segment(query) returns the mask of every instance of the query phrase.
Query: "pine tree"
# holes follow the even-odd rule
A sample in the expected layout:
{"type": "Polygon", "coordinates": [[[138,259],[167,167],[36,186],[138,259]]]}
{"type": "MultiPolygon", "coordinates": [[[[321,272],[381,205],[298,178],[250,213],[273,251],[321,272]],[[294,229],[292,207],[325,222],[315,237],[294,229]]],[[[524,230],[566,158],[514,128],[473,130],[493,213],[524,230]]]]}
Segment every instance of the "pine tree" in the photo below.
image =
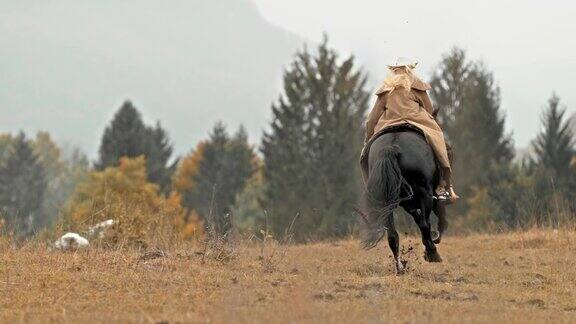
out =
{"type": "MultiPolygon", "coordinates": [[[[495,85],[492,74],[481,64],[476,64],[469,75],[463,103],[464,109],[456,115],[453,125],[454,129],[458,131],[458,136],[454,138],[454,144],[468,162],[478,162],[479,170],[487,170],[493,163],[506,164],[512,160],[514,152],[510,134],[505,134],[505,119],[500,108],[500,92],[499,87],[495,85]]],[[[470,165],[465,166],[469,169],[470,165]]]]}
{"type": "Polygon", "coordinates": [[[257,166],[257,160],[253,149],[248,143],[248,138],[247,133],[244,127],[240,126],[238,130],[231,139],[226,150],[226,161],[224,170],[227,189],[226,204],[228,211],[234,203],[237,197],[244,189],[248,180],[256,172],[257,166]]]}
{"type": "Polygon", "coordinates": [[[0,134],[0,159],[2,159],[6,150],[10,145],[13,139],[11,134],[0,134]]]}
{"type": "Polygon", "coordinates": [[[147,127],[147,139],[148,141],[146,151],[148,180],[159,185],[162,193],[167,194],[171,188],[171,180],[178,163],[178,158],[174,161],[170,161],[173,153],[173,148],[165,128],[164,130],[158,121],[155,127],[147,127]]]}
{"type": "Polygon", "coordinates": [[[149,180],[157,184],[161,187],[161,191],[166,194],[170,188],[170,180],[176,167],[177,161],[170,163],[173,150],[167,133],[158,122],[155,127],[149,127],[145,125],[140,114],[130,101],[126,101],[115,115],[111,123],[105,130],[103,135],[99,152],[99,160],[95,165],[97,170],[102,170],[108,167],[117,166],[122,157],[134,158],[143,155],[147,158],[147,172],[149,180]]]}
{"type": "Polygon", "coordinates": [[[296,215],[301,214],[295,225],[296,238],[301,240],[312,236],[340,236],[345,234],[355,220],[351,215],[351,206],[357,202],[359,195],[358,157],[361,149],[361,130],[363,117],[367,109],[369,94],[365,91],[366,75],[355,67],[353,57],[340,61],[337,54],[329,48],[326,38],[314,56],[305,48],[297,54],[295,60],[284,75],[284,93],[272,107],[273,118],[269,132],[264,135],[262,149],[265,162],[266,204],[270,211],[272,227],[277,234],[283,233],[290,225],[296,215]]]}
{"type": "Polygon", "coordinates": [[[453,47],[449,53],[444,55],[441,61],[435,71],[430,82],[432,89],[430,93],[437,110],[437,121],[441,124],[446,136],[450,139],[458,136],[457,132],[453,131],[453,126],[457,114],[462,111],[465,91],[471,69],[473,64],[467,60],[466,53],[461,48],[453,47]]]}
{"type": "Polygon", "coordinates": [[[209,220],[219,233],[225,233],[228,227],[226,220],[227,206],[225,190],[226,190],[225,184],[226,151],[230,138],[223,123],[218,122],[214,127],[204,148],[202,157],[198,171],[194,178],[196,185],[196,190],[184,196],[185,202],[188,202],[187,206],[194,208],[205,218],[209,220]]]}
{"type": "Polygon", "coordinates": [[[566,179],[572,177],[573,172],[570,168],[570,164],[575,152],[574,147],[574,135],[571,130],[569,122],[565,119],[566,108],[560,107],[560,98],[554,94],[548,101],[548,106],[542,116],[542,128],[534,142],[535,158],[535,162],[539,165],[552,172],[555,177],[566,179]]]}
{"type": "Polygon", "coordinates": [[[207,141],[203,142],[198,149],[185,159],[182,164],[182,168],[187,167],[179,171],[176,179],[177,187],[182,194],[185,206],[194,210],[208,221],[217,233],[226,234],[231,228],[231,210],[236,200],[237,195],[243,191],[248,180],[256,170],[254,149],[249,145],[245,130],[241,127],[235,135],[231,138],[223,123],[217,123],[212,130],[207,141]],[[189,168],[190,163],[195,164],[189,168]]]}
{"type": "Polygon", "coordinates": [[[142,120],[142,116],[133,105],[130,101],[126,101],[115,115],[110,125],[106,127],[101,141],[101,145],[99,151],[99,160],[96,164],[96,169],[100,171],[111,166],[117,166],[121,157],[126,157],[133,158],[145,154],[146,140],[147,136],[146,132],[146,128],[142,120]]]}
{"type": "MultiPolygon", "coordinates": [[[[464,52],[459,49],[454,49],[441,62],[431,82],[432,88],[432,96],[440,111],[439,115],[443,121],[442,126],[452,143],[456,158],[453,166],[455,185],[459,193],[466,198],[470,198],[475,187],[490,186],[497,181],[498,167],[508,168],[509,164],[513,157],[513,147],[510,135],[505,132],[505,119],[500,108],[500,91],[494,80],[493,76],[482,63],[476,63],[468,62],[464,52]]],[[[460,211],[465,211],[467,207],[465,198],[457,205],[460,211]]]]}
{"type": "Polygon", "coordinates": [[[38,227],[38,225],[44,223],[42,211],[42,205],[47,186],[46,176],[46,172],[42,164],[34,153],[31,143],[27,140],[24,133],[21,133],[13,139],[4,153],[4,157],[0,165],[0,214],[6,220],[8,227],[14,230],[18,235],[31,235],[38,227]]]}

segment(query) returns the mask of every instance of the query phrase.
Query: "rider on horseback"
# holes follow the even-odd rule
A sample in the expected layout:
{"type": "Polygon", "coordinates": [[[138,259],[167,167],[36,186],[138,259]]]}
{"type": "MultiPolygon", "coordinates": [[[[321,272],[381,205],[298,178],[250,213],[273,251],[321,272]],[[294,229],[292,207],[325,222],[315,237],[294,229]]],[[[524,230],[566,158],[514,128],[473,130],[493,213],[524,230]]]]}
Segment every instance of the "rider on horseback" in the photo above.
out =
{"type": "Polygon", "coordinates": [[[414,127],[421,131],[432,148],[437,160],[441,167],[442,175],[441,181],[437,191],[437,198],[441,201],[451,203],[460,198],[453,189],[451,176],[452,172],[446,144],[442,130],[432,115],[433,111],[431,102],[427,92],[431,87],[416,76],[413,71],[417,64],[400,57],[394,64],[388,66],[389,73],[380,89],[376,93],[378,98],[366,121],[366,128],[365,145],[361,159],[364,179],[367,180],[366,158],[368,154],[370,144],[380,135],[393,127],[404,126],[414,127]]]}

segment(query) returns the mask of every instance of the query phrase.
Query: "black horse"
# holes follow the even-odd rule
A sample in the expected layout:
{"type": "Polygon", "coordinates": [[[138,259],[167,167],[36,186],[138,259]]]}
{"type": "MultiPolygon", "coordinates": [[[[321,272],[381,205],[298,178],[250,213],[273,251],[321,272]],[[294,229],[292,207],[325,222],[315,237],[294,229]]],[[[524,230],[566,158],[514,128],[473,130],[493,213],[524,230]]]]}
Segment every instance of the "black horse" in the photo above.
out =
{"type": "Polygon", "coordinates": [[[440,173],[432,150],[422,134],[415,130],[408,128],[399,128],[381,135],[371,143],[368,159],[369,176],[365,195],[368,209],[364,217],[367,229],[362,240],[363,247],[367,249],[375,247],[387,231],[388,235],[388,241],[394,257],[397,273],[404,273],[405,265],[399,257],[399,237],[394,224],[393,211],[399,206],[405,209],[414,219],[420,230],[425,250],[424,259],[429,262],[441,262],[442,260],[436,248],[447,225],[445,217],[445,207],[434,196],[434,192],[439,183],[440,173]],[[438,216],[438,232],[431,230],[430,215],[432,211],[438,216]]]}

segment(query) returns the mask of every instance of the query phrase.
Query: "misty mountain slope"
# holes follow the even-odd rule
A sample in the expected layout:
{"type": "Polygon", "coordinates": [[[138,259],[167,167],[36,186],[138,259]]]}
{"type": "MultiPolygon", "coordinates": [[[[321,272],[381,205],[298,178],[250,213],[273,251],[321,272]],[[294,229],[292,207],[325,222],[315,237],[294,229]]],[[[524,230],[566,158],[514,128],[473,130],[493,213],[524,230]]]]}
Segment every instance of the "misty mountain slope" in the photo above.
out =
{"type": "Polygon", "coordinates": [[[270,117],[269,106],[280,90],[282,70],[302,42],[299,38],[271,25],[261,17],[256,7],[248,0],[204,0],[159,2],[151,0],[51,1],[0,1],[0,132],[45,129],[54,134],[57,139],[80,145],[92,155],[96,152],[104,126],[125,99],[131,99],[149,122],[158,119],[167,127],[179,153],[184,153],[204,137],[215,121],[222,120],[232,127],[242,123],[248,128],[252,140],[256,140],[270,117]]]}

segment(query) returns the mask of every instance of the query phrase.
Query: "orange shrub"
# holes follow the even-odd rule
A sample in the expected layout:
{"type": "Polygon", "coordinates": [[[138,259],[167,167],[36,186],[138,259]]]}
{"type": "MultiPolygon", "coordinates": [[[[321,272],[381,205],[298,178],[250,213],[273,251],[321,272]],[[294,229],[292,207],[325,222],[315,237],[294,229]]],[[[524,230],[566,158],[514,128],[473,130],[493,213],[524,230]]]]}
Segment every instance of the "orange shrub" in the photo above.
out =
{"type": "MultiPolygon", "coordinates": [[[[64,227],[81,233],[87,232],[90,227],[98,223],[112,218],[115,222],[113,227],[107,231],[103,238],[106,243],[111,244],[127,243],[133,245],[146,246],[152,244],[169,243],[181,239],[184,234],[183,230],[192,225],[184,222],[184,210],[181,205],[180,196],[176,193],[171,193],[168,197],[164,197],[159,191],[159,187],[155,184],[148,182],[146,174],[146,162],[143,156],[134,159],[122,158],[118,167],[109,167],[102,171],[90,173],[88,179],[79,185],[70,204],[68,211],[63,220],[64,227]]],[[[194,235],[199,235],[198,230],[194,235]]]]}

